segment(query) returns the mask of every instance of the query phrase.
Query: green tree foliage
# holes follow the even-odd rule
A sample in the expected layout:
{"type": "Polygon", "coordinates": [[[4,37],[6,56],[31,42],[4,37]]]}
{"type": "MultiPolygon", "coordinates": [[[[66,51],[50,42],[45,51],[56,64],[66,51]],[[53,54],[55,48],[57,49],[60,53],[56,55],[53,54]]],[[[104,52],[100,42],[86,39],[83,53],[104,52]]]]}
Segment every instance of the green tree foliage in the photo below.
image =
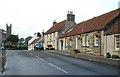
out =
{"type": "Polygon", "coordinates": [[[37,36],[37,37],[41,37],[41,35],[38,31],[37,36]]]}
{"type": "Polygon", "coordinates": [[[17,35],[11,35],[5,40],[8,42],[14,43],[18,43],[19,39],[17,35]]]}
{"type": "Polygon", "coordinates": [[[28,41],[33,37],[29,36],[26,38],[25,39],[25,45],[28,46],[28,41]]]}

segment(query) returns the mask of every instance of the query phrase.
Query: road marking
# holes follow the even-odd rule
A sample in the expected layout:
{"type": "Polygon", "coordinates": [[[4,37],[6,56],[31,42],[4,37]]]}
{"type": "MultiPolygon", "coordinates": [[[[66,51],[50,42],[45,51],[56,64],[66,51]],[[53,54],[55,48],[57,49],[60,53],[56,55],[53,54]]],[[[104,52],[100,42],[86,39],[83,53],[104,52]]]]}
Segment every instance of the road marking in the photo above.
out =
{"type": "Polygon", "coordinates": [[[45,60],[43,59],[38,56],[35,57],[41,60],[45,60]]]}
{"type": "Polygon", "coordinates": [[[58,67],[55,65],[51,63],[49,63],[50,65],[54,67],[63,72],[68,74],[68,72],[64,70],[59,67],[58,67]]]}
{"type": "MultiPolygon", "coordinates": [[[[34,56],[37,58],[41,60],[45,60],[43,59],[38,56],[34,56]]],[[[30,53],[30,55],[35,55],[31,53],[30,53]]]]}
{"type": "Polygon", "coordinates": [[[7,60],[4,66],[4,70],[1,74],[1,76],[3,76],[6,68],[7,68],[7,60]]]}
{"type": "Polygon", "coordinates": [[[30,55],[33,55],[31,52],[30,55]]]}
{"type": "Polygon", "coordinates": [[[68,55],[70,54],[66,54],[64,55],[68,55]]]}

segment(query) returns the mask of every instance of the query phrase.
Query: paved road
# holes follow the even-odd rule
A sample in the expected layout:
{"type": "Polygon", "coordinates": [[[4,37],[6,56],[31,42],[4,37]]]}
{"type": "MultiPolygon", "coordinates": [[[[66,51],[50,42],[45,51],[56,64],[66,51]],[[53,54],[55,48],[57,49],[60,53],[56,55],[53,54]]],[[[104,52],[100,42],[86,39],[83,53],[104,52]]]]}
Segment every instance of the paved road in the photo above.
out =
{"type": "Polygon", "coordinates": [[[5,72],[4,70],[3,75],[118,75],[119,72],[118,67],[105,64],[93,62],[80,59],[78,59],[70,57],[59,55],[47,52],[48,51],[30,51],[16,50],[12,51],[14,50],[10,50],[6,52],[7,54],[7,58],[5,68],[5,72]]]}

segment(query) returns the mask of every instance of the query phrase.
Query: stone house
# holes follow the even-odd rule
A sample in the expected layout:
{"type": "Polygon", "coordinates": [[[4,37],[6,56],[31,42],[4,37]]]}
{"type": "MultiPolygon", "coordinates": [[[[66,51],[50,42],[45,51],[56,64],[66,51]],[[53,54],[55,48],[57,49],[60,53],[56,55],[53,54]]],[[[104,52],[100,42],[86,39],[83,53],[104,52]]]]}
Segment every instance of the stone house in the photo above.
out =
{"type": "Polygon", "coordinates": [[[107,54],[104,54],[104,47],[105,43],[104,40],[105,34],[105,30],[109,29],[112,25],[113,27],[114,22],[118,20],[120,12],[118,8],[117,10],[114,10],[110,12],[104,14],[97,17],[95,17],[86,21],[80,22],[82,23],[77,24],[67,31],[64,35],[60,37],[59,42],[60,40],[60,50],[69,50],[71,51],[75,49],[81,50],[79,51],[86,54],[99,55],[104,55],[104,56],[107,54]]]}
{"type": "Polygon", "coordinates": [[[47,31],[45,32],[44,39],[45,39],[44,44],[44,49],[46,49],[48,45],[52,45],[53,48],[57,50],[58,48],[59,50],[59,40],[58,42],[59,37],[60,37],[69,29],[74,25],[76,24],[75,21],[75,15],[71,13],[73,12],[68,12],[67,17],[67,19],[57,23],[56,21],[53,22],[53,26],[47,31]]]}

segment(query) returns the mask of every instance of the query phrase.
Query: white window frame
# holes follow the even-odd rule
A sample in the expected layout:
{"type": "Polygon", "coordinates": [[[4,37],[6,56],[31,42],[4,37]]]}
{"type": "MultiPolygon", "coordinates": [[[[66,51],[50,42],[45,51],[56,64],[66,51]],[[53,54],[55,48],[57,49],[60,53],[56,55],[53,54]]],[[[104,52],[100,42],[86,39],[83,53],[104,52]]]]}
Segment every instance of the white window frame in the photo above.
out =
{"type": "Polygon", "coordinates": [[[82,46],[86,46],[85,41],[85,35],[82,35],[82,46]]]}
{"type": "Polygon", "coordinates": [[[114,36],[115,38],[115,48],[116,50],[120,50],[120,34],[114,36]],[[118,39],[117,37],[118,35],[118,39]],[[117,44],[118,44],[118,45],[117,46],[117,44]]]}
{"type": "Polygon", "coordinates": [[[98,47],[99,45],[99,36],[98,38],[95,34],[94,37],[94,46],[98,47]]]}
{"type": "Polygon", "coordinates": [[[83,34],[82,37],[82,46],[89,46],[89,41],[88,34],[83,34]]]}
{"type": "Polygon", "coordinates": [[[89,41],[88,34],[86,34],[86,46],[89,46],[89,41]]]}

